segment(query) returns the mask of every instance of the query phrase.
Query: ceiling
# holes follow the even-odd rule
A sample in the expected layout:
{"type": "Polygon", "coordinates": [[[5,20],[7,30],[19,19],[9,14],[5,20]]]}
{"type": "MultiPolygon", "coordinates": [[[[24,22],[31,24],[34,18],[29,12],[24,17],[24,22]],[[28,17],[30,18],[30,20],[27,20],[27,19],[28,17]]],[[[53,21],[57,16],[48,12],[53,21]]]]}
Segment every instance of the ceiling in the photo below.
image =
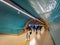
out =
{"type": "MultiPolygon", "coordinates": [[[[5,1],[9,2],[9,1],[13,2],[16,6],[20,7],[33,16],[37,18],[42,18],[48,22],[52,22],[55,21],[56,22],[58,21],[58,23],[60,18],[59,17],[60,17],[60,11],[59,10],[60,10],[60,1],[59,0],[5,0],[5,1]],[[51,8],[49,6],[51,6],[51,8]],[[39,5],[39,4],[41,4],[39,5]],[[56,19],[56,21],[55,20],[56,19]],[[52,6],[51,6],[52,5],[52,6]],[[49,8],[48,7],[49,7],[49,8]],[[57,18],[57,19],[56,18],[57,18]]],[[[0,20],[1,21],[0,24],[1,25],[0,28],[1,30],[5,30],[5,29],[8,30],[9,29],[9,30],[19,30],[18,33],[20,30],[23,29],[27,21],[31,19],[30,17],[24,15],[25,14],[19,13],[18,11],[10,7],[10,6],[8,6],[1,2],[0,2],[0,20]]]]}

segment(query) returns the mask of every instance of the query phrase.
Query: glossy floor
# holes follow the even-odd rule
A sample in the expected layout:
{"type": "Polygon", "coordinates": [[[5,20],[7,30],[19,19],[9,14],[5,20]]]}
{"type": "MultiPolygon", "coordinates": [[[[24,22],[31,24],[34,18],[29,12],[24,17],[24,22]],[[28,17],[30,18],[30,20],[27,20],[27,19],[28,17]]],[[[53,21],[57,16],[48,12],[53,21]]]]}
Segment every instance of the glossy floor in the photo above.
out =
{"type": "Polygon", "coordinates": [[[17,35],[13,36],[15,35],[0,35],[0,45],[33,45],[31,44],[36,45],[54,45],[54,44],[51,38],[49,31],[45,31],[43,32],[45,33],[36,35],[35,32],[32,33],[30,41],[27,41],[26,38],[26,33],[24,33],[21,35],[15,36],[17,35]]]}

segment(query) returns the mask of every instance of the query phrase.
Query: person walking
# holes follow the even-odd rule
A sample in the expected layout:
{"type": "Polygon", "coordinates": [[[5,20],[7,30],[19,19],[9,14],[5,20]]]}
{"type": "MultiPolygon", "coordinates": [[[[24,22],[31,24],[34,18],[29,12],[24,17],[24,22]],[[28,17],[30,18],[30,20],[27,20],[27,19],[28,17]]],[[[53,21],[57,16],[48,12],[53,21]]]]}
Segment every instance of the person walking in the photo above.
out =
{"type": "Polygon", "coordinates": [[[35,31],[37,35],[38,32],[36,31],[40,28],[39,27],[38,25],[35,25],[35,31]]]}

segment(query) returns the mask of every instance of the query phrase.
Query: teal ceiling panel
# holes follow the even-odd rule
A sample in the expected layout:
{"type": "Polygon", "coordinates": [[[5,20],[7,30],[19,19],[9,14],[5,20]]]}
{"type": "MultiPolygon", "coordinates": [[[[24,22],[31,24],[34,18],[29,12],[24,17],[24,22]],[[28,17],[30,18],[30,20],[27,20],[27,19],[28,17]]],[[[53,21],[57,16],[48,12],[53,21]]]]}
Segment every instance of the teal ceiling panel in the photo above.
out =
{"type": "Polygon", "coordinates": [[[23,29],[27,21],[31,19],[30,18],[21,13],[18,14],[18,11],[17,11],[10,7],[2,3],[0,3],[0,33],[5,33],[14,34],[18,34],[20,31],[21,30],[23,29]]]}

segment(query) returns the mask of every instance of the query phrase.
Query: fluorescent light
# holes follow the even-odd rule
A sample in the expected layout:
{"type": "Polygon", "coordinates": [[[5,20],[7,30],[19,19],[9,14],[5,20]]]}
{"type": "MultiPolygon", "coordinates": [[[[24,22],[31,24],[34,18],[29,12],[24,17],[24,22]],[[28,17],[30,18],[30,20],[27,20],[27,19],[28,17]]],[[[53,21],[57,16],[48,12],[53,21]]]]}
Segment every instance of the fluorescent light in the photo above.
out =
{"type": "Polygon", "coordinates": [[[22,13],[30,17],[31,18],[36,19],[36,18],[25,12],[20,9],[19,9],[14,6],[3,0],[0,0],[0,1],[9,6],[22,13]]]}
{"type": "Polygon", "coordinates": [[[38,19],[29,14],[25,12],[20,9],[19,9],[16,7],[7,2],[3,0],[0,0],[2,2],[7,5],[20,12],[26,15],[26,16],[30,16],[29,17],[42,23],[44,22],[42,22],[38,19]]]}
{"type": "Polygon", "coordinates": [[[43,8],[37,0],[38,7],[39,6],[43,12],[45,12],[43,8]]]}

